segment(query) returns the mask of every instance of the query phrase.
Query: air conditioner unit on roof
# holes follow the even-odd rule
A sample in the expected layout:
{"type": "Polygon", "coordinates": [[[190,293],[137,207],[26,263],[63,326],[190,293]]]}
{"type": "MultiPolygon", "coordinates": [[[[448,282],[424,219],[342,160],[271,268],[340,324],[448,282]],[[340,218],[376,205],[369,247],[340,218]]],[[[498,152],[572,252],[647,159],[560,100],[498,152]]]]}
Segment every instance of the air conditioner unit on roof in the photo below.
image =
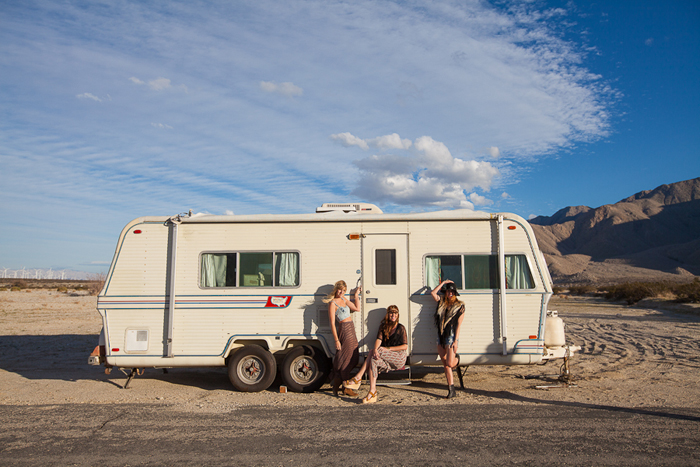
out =
{"type": "Polygon", "coordinates": [[[341,211],[347,213],[351,212],[364,213],[375,213],[379,214],[383,212],[375,205],[367,203],[325,203],[316,209],[316,213],[334,212],[341,211]]]}

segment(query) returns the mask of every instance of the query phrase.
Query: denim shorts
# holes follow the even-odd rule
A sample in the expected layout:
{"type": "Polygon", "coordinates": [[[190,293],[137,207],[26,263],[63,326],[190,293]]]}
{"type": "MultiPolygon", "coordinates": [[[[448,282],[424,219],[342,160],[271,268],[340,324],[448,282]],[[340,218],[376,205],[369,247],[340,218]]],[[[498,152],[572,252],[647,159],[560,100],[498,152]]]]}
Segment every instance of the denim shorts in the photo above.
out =
{"type": "Polygon", "coordinates": [[[442,336],[439,335],[437,339],[437,345],[440,345],[446,348],[447,348],[453,345],[455,341],[455,333],[453,328],[451,331],[442,336]]]}

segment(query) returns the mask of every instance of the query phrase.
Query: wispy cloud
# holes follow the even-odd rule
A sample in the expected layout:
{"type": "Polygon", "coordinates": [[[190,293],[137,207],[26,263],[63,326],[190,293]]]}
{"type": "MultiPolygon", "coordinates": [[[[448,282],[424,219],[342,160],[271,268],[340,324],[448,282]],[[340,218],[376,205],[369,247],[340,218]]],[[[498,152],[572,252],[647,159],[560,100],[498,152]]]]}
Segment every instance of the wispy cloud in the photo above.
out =
{"type": "Polygon", "coordinates": [[[273,82],[265,81],[260,81],[260,89],[266,92],[279,94],[288,97],[295,97],[303,95],[303,90],[301,87],[297,86],[290,82],[277,83],[273,82]]]}
{"type": "Polygon", "coordinates": [[[151,125],[156,128],[163,129],[171,130],[174,128],[171,126],[166,124],[160,123],[153,123],[152,121],[151,125]]]}
{"type": "Polygon", "coordinates": [[[93,100],[98,102],[102,102],[102,99],[101,99],[94,95],[90,93],[82,93],[84,94],[79,94],[75,96],[79,99],[88,99],[93,100]]]}
{"type": "Polygon", "coordinates": [[[348,132],[343,132],[345,133],[340,133],[331,135],[331,139],[340,142],[343,146],[347,147],[356,146],[361,148],[365,150],[369,149],[368,143],[364,140],[355,136],[348,132]]]}
{"type": "Polygon", "coordinates": [[[362,149],[367,150],[371,147],[379,149],[407,149],[411,147],[412,143],[410,139],[401,139],[399,135],[395,133],[378,137],[365,140],[354,135],[348,132],[334,134],[330,136],[331,139],[337,141],[346,147],[356,146],[362,149]]]}
{"type": "Polygon", "coordinates": [[[187,92],[188,88],[183,83],[177,86],[173,86],[172,81],[167,78],[161,77],[145,82],[138,78],[134,77],[130,77],[129,80],[138,85],[147,85],[151,89],[155,91],[161,91],[169,89],[179,89],[187,92]]]}

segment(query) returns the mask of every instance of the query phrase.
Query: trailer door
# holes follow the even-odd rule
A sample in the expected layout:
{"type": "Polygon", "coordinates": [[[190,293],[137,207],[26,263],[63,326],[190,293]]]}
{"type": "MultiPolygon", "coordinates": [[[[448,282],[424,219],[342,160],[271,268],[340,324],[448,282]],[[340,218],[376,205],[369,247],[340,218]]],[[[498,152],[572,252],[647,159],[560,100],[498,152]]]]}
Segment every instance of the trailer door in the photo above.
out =
{"type": "Polygon", "coordinates": [[[363,295],[362,338],[360,342],[360,352],[366,352],[374,345],[380,324],[389,305],[397,305],[400,311],[400,323],[404,325],[407,331],[409,344],[411,340],[411,332],[409,312],[409,301],[408,234],[382,233],[380,234],[365,234],[362,240],[362,279],[363,295]]]}

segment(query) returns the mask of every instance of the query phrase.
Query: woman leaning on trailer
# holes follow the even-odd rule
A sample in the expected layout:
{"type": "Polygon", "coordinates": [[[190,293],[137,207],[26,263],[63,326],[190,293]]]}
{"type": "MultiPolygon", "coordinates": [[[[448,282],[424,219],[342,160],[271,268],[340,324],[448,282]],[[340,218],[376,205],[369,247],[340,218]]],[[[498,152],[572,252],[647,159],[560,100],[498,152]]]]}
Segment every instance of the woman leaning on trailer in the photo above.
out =
{"type": "Polygon", "coordinates": [[[458,293],[452,280],[444,280],[430,292],[432,296],[438,304],[435,316],[435,320],[438,332],[438,341],[437,350],[443,365],[448,386],[447,399],[455,397],[453,368],[459,364],[458,346],[459,342],[460,329],[464,316],[465,307],[464,303],[457,299],[458,293]],[[439,297],[438,291],[442,289],[443,294],[442,298],[439,297]]]}
{"type": "Polygon", "coordinates": [[[335,283],[333,290],[323,301],[329,304],[328,312],[330,325],[335,342],[336,353],[333,360],[333,370],[331,376],[333,392],[336,396],[343,381],[349,379],[351,370],[356,367],[359,360],[358,343],[352,318],[350,313],[358,311],[360,287],[356,288],[354,294],[354,303],[344,298],[347,287],[346,283],[341,280],[335,283]]]}

